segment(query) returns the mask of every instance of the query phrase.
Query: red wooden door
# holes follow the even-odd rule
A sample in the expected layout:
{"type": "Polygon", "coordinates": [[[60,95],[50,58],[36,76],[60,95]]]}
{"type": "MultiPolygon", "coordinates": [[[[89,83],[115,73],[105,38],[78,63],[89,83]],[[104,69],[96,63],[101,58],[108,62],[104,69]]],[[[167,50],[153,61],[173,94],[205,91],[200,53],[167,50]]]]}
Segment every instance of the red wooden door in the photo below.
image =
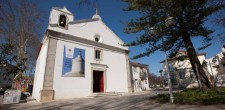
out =
{"type": "Polygon", "coordinates": [[[93,74],[93,92],[104,92],[104,72],[102,71],[94,71],[93,74]]]}
{"type": "Polygon", "coordinates": [[[103,72],[99,74],[101,74],[100,78],[101,76],[100,81],[100,92],[104,92],[104,77],[103,72]]]}

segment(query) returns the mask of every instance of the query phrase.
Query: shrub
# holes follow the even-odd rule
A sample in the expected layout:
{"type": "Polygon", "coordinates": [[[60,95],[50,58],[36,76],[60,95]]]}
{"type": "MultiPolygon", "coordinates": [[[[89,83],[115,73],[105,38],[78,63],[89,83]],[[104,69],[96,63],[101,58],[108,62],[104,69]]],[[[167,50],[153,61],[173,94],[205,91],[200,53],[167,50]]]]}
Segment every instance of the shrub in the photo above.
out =
{"type": "MultiPolygon", "coordinates": [[[[200,105],[205,105],[220,104],[225,103],[225,88],[216,88],[212,89],[205,91],[204,92],[197,89],[189,89],[179,92],[174,93],[174,103],[179,104],[183,104],[200,105]]],[[[164,103],[169,102],[169,94],[160,94],[151,98],[152,99],[156,100],[158,102],[164,103]]]]}

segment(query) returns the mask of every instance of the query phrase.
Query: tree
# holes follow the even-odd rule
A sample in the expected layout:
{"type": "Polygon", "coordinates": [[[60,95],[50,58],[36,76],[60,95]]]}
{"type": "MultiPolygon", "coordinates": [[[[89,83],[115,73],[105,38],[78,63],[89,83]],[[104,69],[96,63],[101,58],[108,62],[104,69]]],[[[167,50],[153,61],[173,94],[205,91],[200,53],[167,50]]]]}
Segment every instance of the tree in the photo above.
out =
{"type": "Polygon", "coordinates": [[[1,0],[0,3],[1,7],[0,8],[0,31],[1,43],[5,43],[13,45],[12,51],[17,58],[16,63],[16,64],[20,64],[23,63],[25,70],[28,70],[25,72],[32,72],[34,69],[36,58],[38,48],[40,44],[40,32],[42,24],[42,12],[38,9],[36,5],[31,2],[27,0],[14,1],[10,0],[1,0]]]}
{"type": "Polygon", "coordinates": [[[16,55],[13,52],[14,45],[13,47],[13,45],[9,43],[4,43],[6,44],[1,44],[0,47],[0,70],[1,74],[0,72],[0,77],[6,77],[10,75],[14,76],[18,73],[20,72],[24,72],[25,70],[24,61],[23,61],[20,63],[18,63],[15,65],[10,66],[11,68],[7,68],[7,66],[9,67],[10,64],[16,64],[14,63],[18,61],[16,60],[18,60],[16,55]]]}
{"type": "Polygon", "coordinates": [[[163,80],[161,76],[156,76],[154,73],[150,73],[148,76],[149,83],[150,87],[156,87],[158,85],[163,86],[163,80]]]}
{"type": "Polygon", "coordinates": [[[210,46],[210,42],[212,38],[210,35],[213,31],[207,28],[203,23],[207,20],[210,15],[224,7],[223,1],[217,0],[216,1],[212,0],[122,0],[128,4],[128,6],[124,11],[136,11],[140,13],[140,17],[135,19],[131,19],[127,24],[124,32],[129,34],[134,33],[142,32],[142,35],[135,41],[124,44],[124,46],[131,46],[146,45],[150,45],[146,49],[146,51],[135,56],[132,58],[134,59],[146,56],[158,50],[165,48],[165,50],[169,52],[170,57],[174,56],[181,48],[186,48],[187,54],[192,66],[193,71],[194,70],[197,80],[200,79],[202,86],[202,90],[209,88],[213,88],[209,81],[197,56],[197,53],[195,49],[191,40],[192,38],[201,37],[202,39],[202,45],[201,50],[209,46],[210,46]],[[164,20],[169,16],[175,17],[177,21],[175,27],[167,28],[164,24],[164,20]],[[164,31],[159,34],[152,36],[148,34],[150,27],[157,26],[155,25],[162,27],[164,31]],[[162,37],[164,37],[165,42],[161,42],[162,37]],[[197,70],[199,74],[199,78],[197,74],[197,70]]]}
{"type": "MultiPolygon", "coordinates": [[[[217,14],[219,17],[214,20],[216,21],[215,24],[220,26],[222,30],[223,29],[224,30],[225,28],[225,6],[224,9],[217,14]]],[[[218,39],[221,44],[219,45],[224,46],[225,44],[225,31],[222,31],[223,32],[221,32],[218,34],[219,38],[220,39],[218,39]]]]}

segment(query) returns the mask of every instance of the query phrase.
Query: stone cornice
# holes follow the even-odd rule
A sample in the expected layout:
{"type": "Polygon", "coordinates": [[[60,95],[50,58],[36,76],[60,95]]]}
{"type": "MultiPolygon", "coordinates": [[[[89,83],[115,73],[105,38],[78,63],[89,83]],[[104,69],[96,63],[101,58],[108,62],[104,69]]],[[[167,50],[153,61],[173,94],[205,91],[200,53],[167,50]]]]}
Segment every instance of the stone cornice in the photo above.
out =
{"type": "Polygon", "coordinates": [[[129,52],[129,50],[127,50],[116,47],[101,43],[94,41],[93,41],[86,39],[71,35],[62,33],[55,31],[47,29],[46,32],[47,37],[53,38],[56,39],[63,39],[72,41],[79,42],[81,43],[90,45],[102,48],[108,49],[110,50],[119,52],[128,54],[129,52]]]}
{"type": "Polygon", "coordinates": [[[95,66],[99,67],[108,68],[108,66],[104,64],[95,63],[91,63],[91,66],[95,66]]]}
{"type": "Polygon", "coordinates": [[[73,21],[69,22],[69,24],[76,24],[89,22],[98,21],[100,19],[96,18],[92,18],[94,19],[86,19],[73,21]]]}

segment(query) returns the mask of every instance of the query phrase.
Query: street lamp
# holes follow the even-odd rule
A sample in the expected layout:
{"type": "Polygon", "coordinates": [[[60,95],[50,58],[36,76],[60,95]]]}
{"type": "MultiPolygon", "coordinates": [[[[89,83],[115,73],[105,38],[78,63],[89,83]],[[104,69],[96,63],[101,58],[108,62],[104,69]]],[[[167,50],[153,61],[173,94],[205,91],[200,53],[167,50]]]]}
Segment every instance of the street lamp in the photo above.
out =
{"type": "MultiPolygon", "coordinates": [[[[165,59],[166,69],[168,77],[169,92],[170,96],[170,102],[173,103],[174,101],[172,86],[171,82],[170,73],[169,67],[167,59],[167,54],[165,48],[166,47],[163,47],[163,51],[165,55],[165,59]]],[[[174,26],[176,23],[176,21],[174,17],[168,17],[165,21],[165,23],[164,24],[168,27],[174,26]]],[[[147,33],[151,36],[153,36],[157,34],[158,33],[156,28],[154,27],[152,27],[148,30],[151,30],[147,33]]],[[[162,36],[162,43],[164,42],[163,35],[159,35],[162,34],[162,28],[160,24],[159,26],[160,30],[158,35],[162,36]]]]}

